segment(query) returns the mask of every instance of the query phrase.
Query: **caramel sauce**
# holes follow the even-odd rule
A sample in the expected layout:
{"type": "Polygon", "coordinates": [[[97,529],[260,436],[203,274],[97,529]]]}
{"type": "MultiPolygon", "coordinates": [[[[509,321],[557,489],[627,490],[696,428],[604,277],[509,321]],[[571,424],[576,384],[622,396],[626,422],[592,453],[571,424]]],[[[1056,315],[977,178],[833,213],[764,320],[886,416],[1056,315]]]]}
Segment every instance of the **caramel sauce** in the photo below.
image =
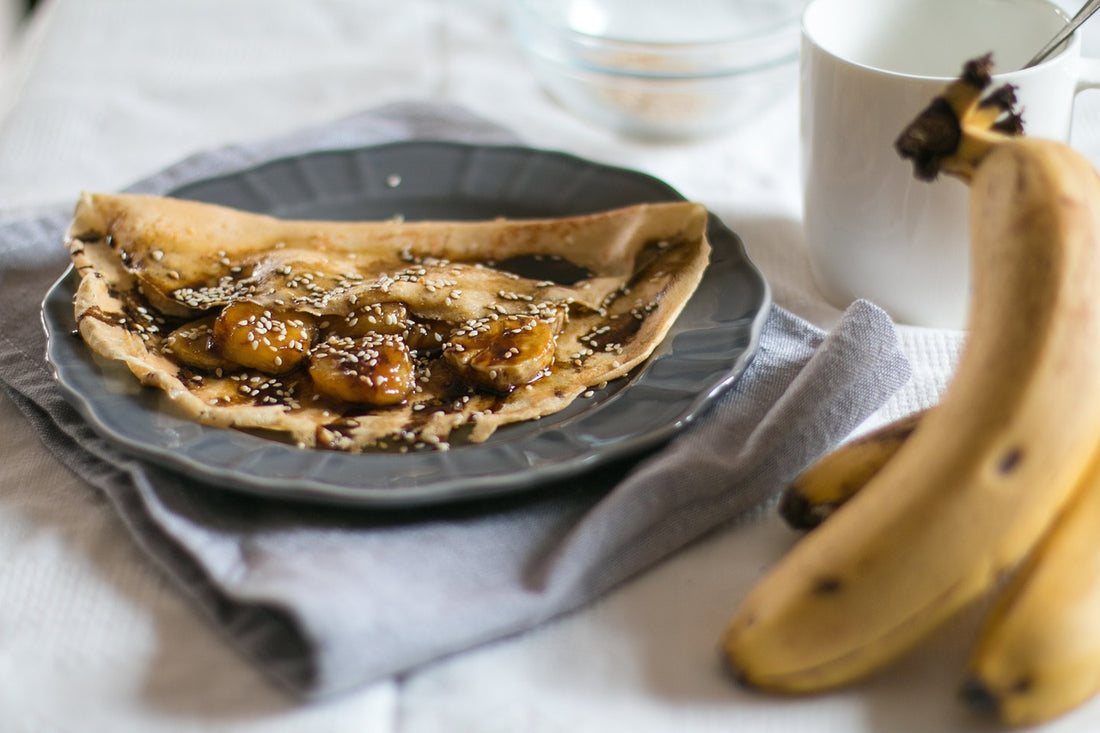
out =
{"type": "Polygon", "coordinates": [[[633,273],[625,286],[629,288],[649,278],[653,277],[660,271],[678,267],[689,257],[679,241],[658,240],[647,243],[635,258],[633,273]]]}
{"type": "Polygon", "coordinates": [[[77,322],[78,328],[85,318],[92,318],[111,326],[126,328],[127,324],[127,319],[125,315],[120,313],[106,313],[98,306],[92,306],[77,316],[77,322]]]}
{"type": "Polygon", "coordinates": [[[540,282],[548,282],[559,285],[570,286],[594,276],[592,272],[564,258],[556,256],[532,255],[523,255],[494,263],[492,268],[540,282]]]}
{"type": "Polygon", "coordinates": [[[615,347],[628,343],[637,333],[645,320],[632,313],[610,315],[604,324],[593,329],[581,337],[581,341],[595,351],[615,350],[615,347]]]}

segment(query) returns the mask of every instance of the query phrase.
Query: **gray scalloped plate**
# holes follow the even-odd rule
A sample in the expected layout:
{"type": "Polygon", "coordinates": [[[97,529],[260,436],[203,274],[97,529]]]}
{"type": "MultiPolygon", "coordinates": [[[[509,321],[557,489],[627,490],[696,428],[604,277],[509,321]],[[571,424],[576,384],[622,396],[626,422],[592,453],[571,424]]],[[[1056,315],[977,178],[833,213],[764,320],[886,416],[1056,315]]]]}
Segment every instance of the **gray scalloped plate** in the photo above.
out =
{"type": "MultiPolygon", "coordinates": [[[[76,278],[70,271],[47,293],[42,314],[49,339],[47,355],[64,394],[97,431],[124,450],[214,485],[272,497],[376,507],[404,507],[465,500],[522,491],[658,445],[689,424],[744,371],[753,354],[770,304],[769,287],[746,255],[740,239],[712,215],[708,231],[714,252],[703,282],[653,357],[630,375],[542,420],[504,427],[483,444],[455,444],[450,450],[387,454],[356,454],[304,449],[245,432],[207,427],[181,416],[158,391],[142,388],[123,366],[99,359],[71,334],[75,327],[71,304],[76,278]]],[[[332,219],[481,219],[499,216],[536,217],[587,213],[635,203],[683,199],[675,190],[653,177],[559,153],[519,147],[478,146],[443,142],[410,142],[347,150],[308,153],[188,185],[171,194],[289,218],[332,219]]]]}

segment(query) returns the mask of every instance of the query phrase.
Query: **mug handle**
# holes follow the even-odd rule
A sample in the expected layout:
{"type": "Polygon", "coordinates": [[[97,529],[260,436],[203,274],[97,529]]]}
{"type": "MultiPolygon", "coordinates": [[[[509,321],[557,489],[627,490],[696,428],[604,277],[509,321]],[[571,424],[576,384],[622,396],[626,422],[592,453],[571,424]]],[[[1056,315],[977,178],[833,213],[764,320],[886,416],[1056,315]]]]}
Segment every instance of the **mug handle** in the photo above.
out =
{"type": "Polygon", "coordinates": [[[1078,59],[1078,76],[1074,94],[1077,94],[1087,89],[1093,89],[1100,88],[1100,58],[1082,57],[1078,59]]]}

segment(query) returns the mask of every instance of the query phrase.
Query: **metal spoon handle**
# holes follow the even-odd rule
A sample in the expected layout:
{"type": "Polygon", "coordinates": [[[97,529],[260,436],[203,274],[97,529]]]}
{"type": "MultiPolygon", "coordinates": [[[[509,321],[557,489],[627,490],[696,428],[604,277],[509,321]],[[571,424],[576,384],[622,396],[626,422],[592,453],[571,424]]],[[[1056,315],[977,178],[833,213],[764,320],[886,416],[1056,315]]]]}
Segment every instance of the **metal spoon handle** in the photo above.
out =
{"type": "Polygon", "coordinates": [[[1062,43],[1068,38],[1090,17],[1100,8],[1100,0],[1088,0],[1073,18],[1026,64],[1024,68],[1029,68],[1038,64],[1048,56],[1062,43]]]}

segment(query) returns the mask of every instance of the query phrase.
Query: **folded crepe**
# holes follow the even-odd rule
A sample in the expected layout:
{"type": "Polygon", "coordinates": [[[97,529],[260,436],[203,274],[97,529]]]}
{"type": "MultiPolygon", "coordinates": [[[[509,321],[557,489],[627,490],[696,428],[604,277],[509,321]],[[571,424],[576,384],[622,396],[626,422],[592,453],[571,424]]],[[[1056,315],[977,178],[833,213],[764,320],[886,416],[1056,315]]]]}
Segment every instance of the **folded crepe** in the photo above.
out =
{"type": "Polygon", "coordinates": [[[593,388],[624,375],[647,358],[659,344],[701,280],[709,255],[705,207],[689,202],[646,204],[569,218],[467,222],[344,222],[290,221],[209,204],[154,196],[83,194],[65,239],[80,280],[74,302],[79,334],[94,353],[124,363],[143,384],[162,389],[176,409],[207,425],[260,431],[301,445],[354,451],[445,448],[450,440],[484,441],[501,425],[556,413],[593,388]]]}

